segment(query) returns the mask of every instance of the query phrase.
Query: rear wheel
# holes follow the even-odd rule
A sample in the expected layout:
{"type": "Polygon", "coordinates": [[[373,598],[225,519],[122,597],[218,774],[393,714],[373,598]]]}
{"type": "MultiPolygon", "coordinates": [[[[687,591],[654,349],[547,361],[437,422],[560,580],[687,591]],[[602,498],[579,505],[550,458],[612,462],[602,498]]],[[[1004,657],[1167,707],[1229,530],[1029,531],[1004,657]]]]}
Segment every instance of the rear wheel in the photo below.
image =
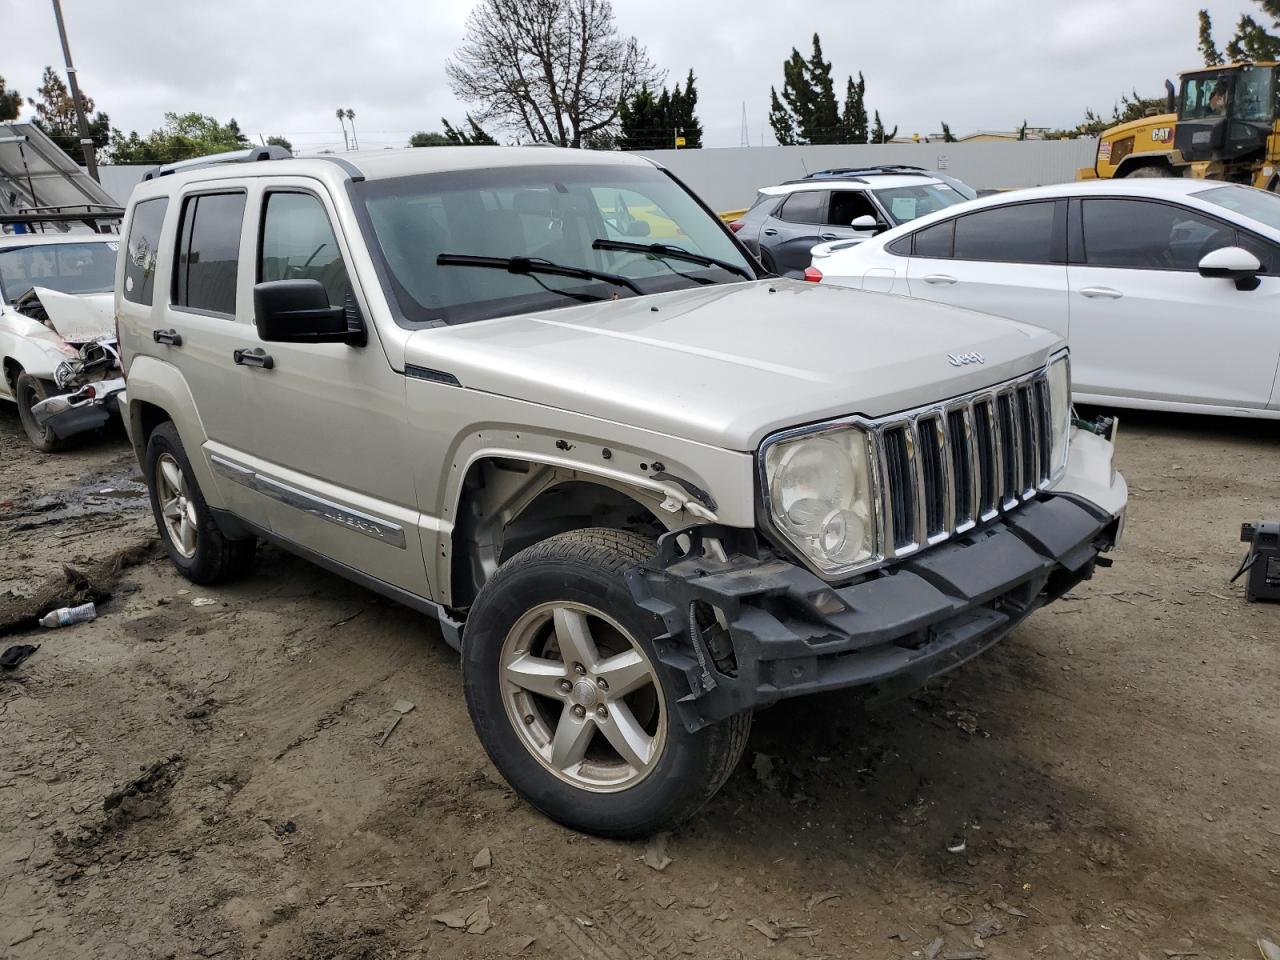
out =
{"type": "Polygon", "coordinates": [[[522,551],[502,566],[481,590],[469,617],[464,638],[463,669],[468,706],[479,737],[500,772],[524,798],[552,818],[573,829],[604,836],[640,836],[673,825],[690,816],[718,790],[741,756],[750,726],[749,713],[689,733],[677,716],[678,684],[659,660],[652,639],[664,630],[660,620],[636,606],[623,579],[624,572],[652,556],[653,543],[637,535],[617,530],[589,529],[558,535],[522,551]]]}
{"type": "Polygon", "coordinates": [[[173,424],[165,422],[156,427],[148,441],[145,458],[145,474],[155,520],[165,547],[173,563],[184,576],[198,584],[213,584],[230,578],[246,570],[252,562],[255,545],[254,538],[234,539],[226,537],[218,527],[198,485],[181,441],[173,424]]]}
{"type": "Polygon", "coordinates": [[[20,420],[33,446],[42,452],[51,453],[65,448],[67,442],[60,438],[49,428],[38,424],[31,409],[34,405],[57,394],[57,390],[54,384],[23,372],[18,375],[15,384],[15,398],[18,408],[20,420]]]}

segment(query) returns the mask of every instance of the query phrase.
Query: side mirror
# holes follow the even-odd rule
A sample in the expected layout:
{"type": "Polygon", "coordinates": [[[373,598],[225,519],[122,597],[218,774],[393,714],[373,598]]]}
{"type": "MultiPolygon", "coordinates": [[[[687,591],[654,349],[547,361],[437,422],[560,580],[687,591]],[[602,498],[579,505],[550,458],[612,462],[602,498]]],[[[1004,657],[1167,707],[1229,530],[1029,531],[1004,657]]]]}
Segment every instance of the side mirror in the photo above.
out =
{"type": "Polygon", "coordinates": [[[641,238],[650,236],[651,230],[648,222],[641,220],[632,220],[626,224],[625,233],[627,236],[641,238]]]}
{"type": "Polygon", "coordinates": [[[263,282],[254,286],[255,322],[260,339],[271,342],[322,343],[348,342],[353,335],[348,328],[344,308],[330,306],[327,291],[317,279],[295,279],[263,282]]]}
{"type": "Polygon", "coordinates": [[[1202,277],[1234,280],[1237,290],[1248,291],[1256,289],[1261,282],[1257,275],[1262,272],[1262,264],[1251,252],[1239,247],[1230,246],[1217,249],[1205,255],[1198,264],[1199,273],[1202,277]]]}
{"type": "Polygon", "coordinates": [[[852,229],[863,231],[873,231],[878,229],[879,225],[877,220],[874,216],[864,214],[854,219],[851,224],[852,229]]]}

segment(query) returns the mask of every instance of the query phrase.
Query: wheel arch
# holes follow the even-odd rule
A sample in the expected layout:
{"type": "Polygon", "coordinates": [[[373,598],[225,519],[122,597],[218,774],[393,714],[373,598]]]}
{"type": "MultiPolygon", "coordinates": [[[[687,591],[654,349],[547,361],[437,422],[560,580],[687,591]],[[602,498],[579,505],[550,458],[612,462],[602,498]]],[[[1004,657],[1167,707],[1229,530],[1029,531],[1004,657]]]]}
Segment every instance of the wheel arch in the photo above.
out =
{"type": "Polygon", "coordinates": [[[1172,177],[1178,175],[1167,153],[1142,153],[1138,154],[1131,154],[1123,160],[1112,177],[1118,179],[1130,176],[1138,169],[1150,167],[1161,167],[1167,169],[1172,177]]]}
{"type": "Polygon", "coordinates": [[[217,508],[224,506],[217,483],[203,449],[207,439],[194,399],[186,382],[176,367],[151,357],[137,356],[130,365],[126,391],[128,432],[138,463],[144,463],[148,439],[158,424],[171,421],[179,436],[202,494],[210,506],[217,508]]]}
{"type": "Polygon", "coordinates": [[[652,481],[644,485],[605,473],[529,457],[487,455],[477,456],[468,465],[459,485],[451,532],[441,539],[438,573],[449,607],[466,609],[500,563],[518,551],[558,534],[573,530],[606,527],[654,536],[698,521],[700,512],[674,500],[663,484],[652,481]]]}

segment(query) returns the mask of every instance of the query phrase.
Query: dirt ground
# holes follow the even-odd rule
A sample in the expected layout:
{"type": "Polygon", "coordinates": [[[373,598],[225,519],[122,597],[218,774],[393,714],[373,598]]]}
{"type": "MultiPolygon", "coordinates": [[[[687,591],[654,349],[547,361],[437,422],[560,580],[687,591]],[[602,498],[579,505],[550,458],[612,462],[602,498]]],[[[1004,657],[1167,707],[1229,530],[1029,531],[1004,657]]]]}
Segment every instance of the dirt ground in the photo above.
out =
{"type": "Polygon", "coordinates": [[[1119,457],[1133,496],[1127,535],[1112,568],[1034,617],[1001,647],[912,698],[869,712],[848,694],[796,701],[759,714],[745,759],[719,797],[666,841],[666,869],[645,864],[646,845],[602,841],[565,832],[516,799],[486,760],[466,717],[456,658],[430,621],[273,549],[261,549],[255,574],[222,589],[193,588],[147,545],[155,531],[122,433],[89,439],[61,456],[36,455],[24,444],[12,406],[0,406],[0,644],[42,644],[20,668],[0,676],[0,956],[11,958],[411,958],[415,957],[790,958],[1256,957],[1259,935],[1280,941],[1280,704],[1277,694],[1280,606],[1249,605],[1228,579],[1241,559],[1240,521],[1280,515],[1280,440],[1273,425],[1154,415],[1124,417],[1119,457]],[[51,589],[101,597],[98,620],[53,632],[6,620],[34,594],[51,589]],[[416,705],[379,747],[401,699],[416,705]]]}

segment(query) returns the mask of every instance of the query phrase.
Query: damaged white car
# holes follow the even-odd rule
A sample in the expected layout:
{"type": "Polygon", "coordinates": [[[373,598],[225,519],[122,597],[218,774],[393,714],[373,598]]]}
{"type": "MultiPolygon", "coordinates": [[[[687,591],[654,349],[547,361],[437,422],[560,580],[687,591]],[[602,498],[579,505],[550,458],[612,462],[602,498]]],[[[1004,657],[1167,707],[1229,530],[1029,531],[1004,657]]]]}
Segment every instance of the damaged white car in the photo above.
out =
{"type": "Polygon", "coordinates": [[[56,452],[73,435],[102,426],[117,413],[117,396],[124,388],[114,325],[112,286],[119,243],[115,234],[77,233],[28,233],[0,235],[0,397],[17,403],[21,422],[35,448],[45,452],[56,452]]]}

